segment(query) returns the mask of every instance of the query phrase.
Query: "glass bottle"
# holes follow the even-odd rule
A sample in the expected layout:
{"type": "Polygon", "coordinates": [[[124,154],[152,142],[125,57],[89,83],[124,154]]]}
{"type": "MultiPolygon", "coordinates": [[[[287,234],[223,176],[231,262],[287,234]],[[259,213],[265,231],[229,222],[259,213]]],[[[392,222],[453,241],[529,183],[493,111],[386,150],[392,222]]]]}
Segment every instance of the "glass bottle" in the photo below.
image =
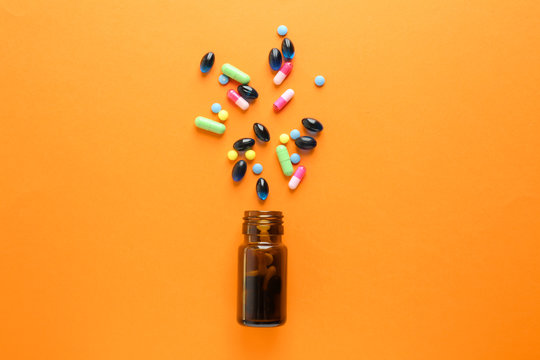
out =
{"type": "Polygon", "coordinates": [[[243,226],[244,242],[239,248],[238,277],[238,307],[237,318],[239,323],[246,326],[259,327],[272,327],[284,324],[286,319],[286,283],[287,249],[282,243],[281,239],[283,232],[283,216],[281,211],[263,211],[251,210],[244,213],[244,221],[243,226]]]}

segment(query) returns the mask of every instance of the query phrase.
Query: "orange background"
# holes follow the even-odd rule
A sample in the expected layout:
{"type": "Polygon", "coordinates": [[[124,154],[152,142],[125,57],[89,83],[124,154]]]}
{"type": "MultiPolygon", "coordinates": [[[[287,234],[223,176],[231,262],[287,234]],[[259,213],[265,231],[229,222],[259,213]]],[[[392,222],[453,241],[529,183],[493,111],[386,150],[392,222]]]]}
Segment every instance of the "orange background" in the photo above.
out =
{"type": "Polygon", "coordinates": [[[540,90],[540,6],[538,1],[434,1],[430,0],[336,1],[42,1],[1,0],[0,12],[0,296],[0,359],[540,359],[540,90]],[[236,265],[243,209],[284,210],[286,235],[284,239],[289,248],[288,323],[276,329],[247,329],[236,324],[236,265]],[[278,135],[300,127],[301,117],[314,116],[326,125],[315,151],[302,157],[308,173],[297,191],[290,192],[274,158],[278,135]],[[226,153],[237,138],[251,135],[255,120],[266,124],[274,137],[269,145],[255,147],[271,188],[269,200],[260,204],[254,192],[256,177],[250,170],[241,184],[233,185],[226,153]],[[248,72],[261,97],[243,114],[225,99],[226,88],[218,84],[219,67],[227,61],[248,72]],[[285,23],[297,50],[292,74],[279,89],[272,86],[267,52],[281,43],[275,27],[285,23]],[[226,134],[219,138],[194,129],[195,115],[211,117],[210,105],[217,101],[230,111],[226,134]],[[273,114],[271,104],[289,86],[298,94],[280,114],[273,114]],[[209,50],[216,52],[216,65],[206,77],[198,71],[200,57],[209,50]],[[322,89],[313,86],[313,77],[322,73],[328,81],[322,89]]]}

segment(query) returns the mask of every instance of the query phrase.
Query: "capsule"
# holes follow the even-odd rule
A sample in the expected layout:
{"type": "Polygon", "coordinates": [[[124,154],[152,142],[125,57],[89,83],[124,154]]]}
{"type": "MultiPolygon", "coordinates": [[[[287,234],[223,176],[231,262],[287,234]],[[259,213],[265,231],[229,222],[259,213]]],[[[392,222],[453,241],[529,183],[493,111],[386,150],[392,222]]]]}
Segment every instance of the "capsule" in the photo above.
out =
{"type": "Polygon", "coordinates": [[[203,56],[200,63],[200,69],[202,73],[206,73],[210,71],[214,64],[215,60],[215,56],[213,52],[209,52],[203,56]]]}
{"type": "Polygon", "coordinates": [[[287,38],[284,38],[282,42],[282,49],[283,57],[287,60],[292,60],[295,54],[295,51],[294,46],[291,40],[287,38]]]}
{"type": "Polygon", "coordinates": [[[276,85],[280,85],[290,73],[292,70],[293,66],[291,62],[285,62],[279,71],[275,76],[273,80],[274,84],[276,85]]]}
{"type": "Polygon", "coordinates": [[[223,124],[219,122],[200,116],[196,117],[195,122],[196,127],[212,132],[218,134],[222,134],[225,132],[226,126],[223,124]]]}
{"type": "Polygon", "coordinates": [[[236,105],[241,109],[245,111],[249,108],[249,103],[243,98],[234,90],[230,89],[227,94],[228,99],[236,105]]]}
{"type": "Polygon", "coordinates": [[[244,151],[248,150],[254,146],[255,144],[255,140],[252,138],[243,138],[238,140],[233,144],[233,148],[237,151],[244,151]]]}
{"type": "Polygon", "coordinates": [[[258,94],[256,90],[252,87],[248,85],[239,85],[237,88],[238,92],[243,98],[249,102],[251,102],[256,99],[258,98],[258,94]]]}
{"type": "Polygon", "coordinates": [[[253,125],[253,129],[256,136],[259,140],[263,142],[267,142],[270,141],[270,134],[269,132],[265,126],[259,123],[254,123],[253,125]]]}
{"type": "Polygon", "coordinates": [[[259,178],[256,184],[256,192],[258,197],[262,200],[266,200],[268,196],[269,192],[269,188],[268,183],[264,178],[259,178]]]}
{"type": "Polygon", "coordinates": [[[287,148],[283,145],[278,145],[276,148],[276,152],[282,171],[284,175],[289,176],[293,174],[293,168],[287,148]]]}
{"type": "Polygon", "coordinates": [[[299,166],[292,177],[291,178],[288,185],[291,190],[295,190],[305,175],[306,171],[304,167],[303,166],[299,166]]]}
{"type": "Polygon", "coordinates": [[[242,160],[238,160],[240,161],[236,162],[233,168],[232,173],[232,177],[233,181],[237,182],[241,180],[244,176],[247,170],[247,165],[246,161],[242,160]]]}
{"type": "Polygon", "coordinates": [[[309,150],[314,148],[317,146],[317,142],[313,137],[307,136],[301,136],[295,140],[295,143],[298,148],[305,150],[309,150]]]}
{"type": "Polygon", "coordinates": [[[223,65],[221,69],[223,74],[233,79],[242,84],[246,84],[249,83],[250,79],[249,75],[248,75],[237,68],[230,64],[227,63],[223,65]]]}
{"type": "Polygon", "coordinates": [[[279,111],[291,100],[295,93],[292,89],[288,89],[274,102],[273,107],[274,111],[278,112],[279,111]]]}
{"type": "Polygon", "coordinates": [[[269,64],[271,69],[275,71],[279,70],[281,67],[282,61],[282,57],[281,52],[276,48],[272,48],[269,54],[269,64]]]}
{"type": "Polygon", "coordinates": [[[318,120],[311,118],[303,118],[302,121],[303,126],[309,131],[316,133],[317,133],[323,130],[323,126],[318,120]]]}

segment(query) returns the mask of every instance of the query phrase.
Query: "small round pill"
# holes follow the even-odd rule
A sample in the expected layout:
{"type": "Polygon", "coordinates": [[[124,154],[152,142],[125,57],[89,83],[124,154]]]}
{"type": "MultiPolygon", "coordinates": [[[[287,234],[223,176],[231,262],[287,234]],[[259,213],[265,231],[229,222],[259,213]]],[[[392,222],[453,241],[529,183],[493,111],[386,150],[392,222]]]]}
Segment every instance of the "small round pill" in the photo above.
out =
{"type": "Polygon", "coordinates": [[[293,129],[290,133],[290,138],[294,140],[301,136],[300,131],[296,129],[293,129]]]}
{"type": "Polygon", "coordinates": [[[290,159],[293,164],[297,164],[299,163],[301,159],[299,154],[295,153],[293,153],[290,157],[290,159]]]}
{"type": "Polygon", "coordinates": [[[287,34],[288,30],[288,28],[284,25],[279,25],[277,29],[277,33],[281,36],[285,36],[287,34]]]}
{"type": "Polygon", "coordinates": [[[228,150],[227,156],[229,160],[233,161],[237,159],[238,157],[238,152],[234,150],[230,150],[229,152],[228,150]]]}
{"type": "Polygon", "coordinates": [[[282,144],[286,144],[289,140],[289,136],[286,134],[281,134],[279,138],[279,139],[282,144]]]}
{"type": "Polygon", "coordinates": [[[316,76],[314,81],[317,86],[320,87],[324,85],[325,83],[325,78],[323,76],[319,75],[317,76],[316,76]]]}
{"type": "Polygon", "coordinates": [[[221,74],[218,79],[219,83],[222,85],[226,85],[229,81],[229,77],[223,74],[221,74]]]}
{"type": "Polygon", "coordinates": [[[245,155],[246,159],[251,160],[253,160],[256,156],[256,154],[254,150],[249,150],[245,152],[245,155]]]}
{"type": "Polygon", "coordinates": [[[253,173],[259,175],[257,174],[261,174],[263,170],[263,166],[259,163],[257,163],[253,165],[252,169],[253,173]]]}
{"type": "Polygon", "coordinates": [[[216,114],[220,112],[221,110],[221,105],[219,103],[215,103],[213,104],[212,104],[211,108],[212,112],[216,114]]]}
{"type": "Polygon", "coordinates": [[[225,110],[220,110],[218,113],[218,118],[222,121],[223,121],[227,120],[229,115],[227,111],[225,110]]]}

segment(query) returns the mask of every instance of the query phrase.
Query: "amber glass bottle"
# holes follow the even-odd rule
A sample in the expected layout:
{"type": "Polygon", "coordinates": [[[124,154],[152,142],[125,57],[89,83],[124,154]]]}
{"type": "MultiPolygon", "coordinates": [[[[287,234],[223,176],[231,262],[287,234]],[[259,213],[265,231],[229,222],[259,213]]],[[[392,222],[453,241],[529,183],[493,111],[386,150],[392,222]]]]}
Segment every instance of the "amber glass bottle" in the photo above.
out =
{"type": "Polygon", "coordinates": [[[238,274],[239,278],[238,289],[238,310],[237,317],[239,324],[256,327],[269,327],[282,325],[286,319],[286,282],[287,248],[282,244],[283,224],[283,214],[279,211],[254,211],[245,211],[243,227],[244,242],[239,248],[238,274]]]}

